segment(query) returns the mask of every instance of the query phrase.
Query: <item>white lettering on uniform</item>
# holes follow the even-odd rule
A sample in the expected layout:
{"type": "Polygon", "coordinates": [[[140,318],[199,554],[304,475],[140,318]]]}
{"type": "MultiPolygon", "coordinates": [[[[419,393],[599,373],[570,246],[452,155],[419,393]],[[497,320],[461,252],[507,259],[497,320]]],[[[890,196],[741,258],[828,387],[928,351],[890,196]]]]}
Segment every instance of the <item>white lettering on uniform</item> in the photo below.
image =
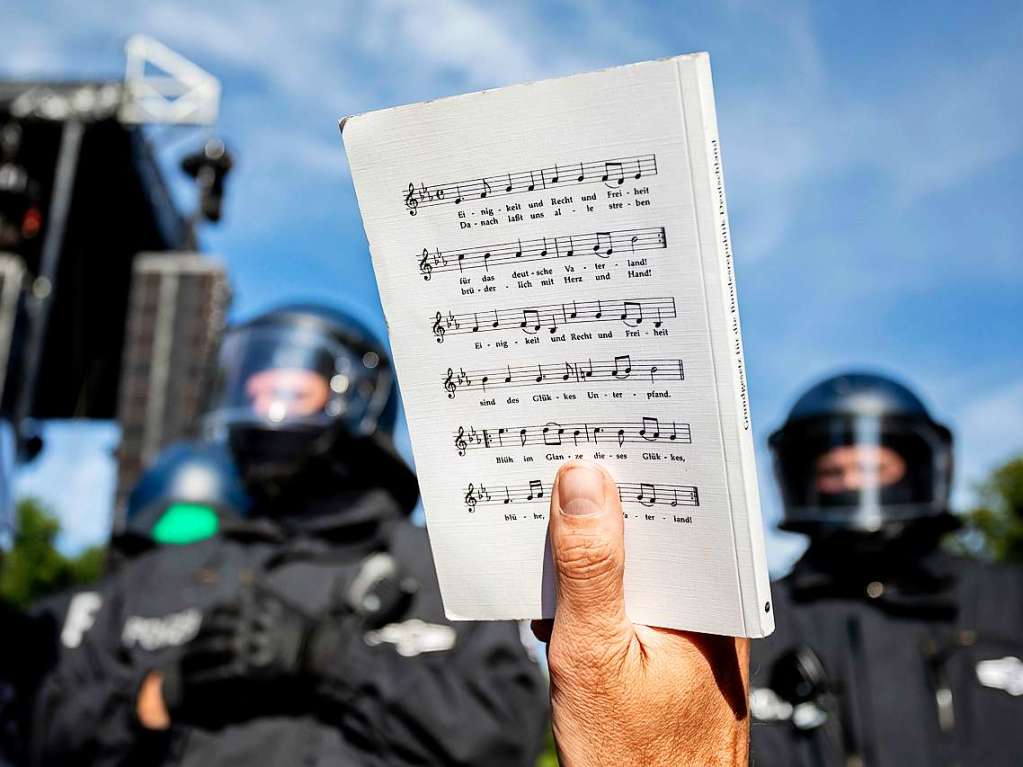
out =
{"type": "Polygon", "coordinates": [[[991,688],[1003,690],[1013,696],[1023,695],[1023,661],[1013,656],[1007,656],[1003,658],[980,661],[976,666],[976,674],[979,682],[983,685],[991,688]]]}
{"type": "Polygon", "coordinates": [[[185,644],[195,637],[199,630],[202,619],[201,611],[192,607],[179,612],[157,617],[129,616],[125,622],[122,634],[122,643],[128,647],[137,646],[149,652],[170,646],[179,646],[185,644]]]}
{"type": "Polygon", "coordinates": [[[405,657],[413,657],[425,652],[435,652],[449,650],[454,647],[457,635],[451,626],[427,623],[418,619],[411,619],[400,623],[393,623],[365,634],[365,640],[368,645],[375,646],[385,643],[393,644],[399,654],[405,657]]]}
{"type": "Polygon", "coordinates": [[[62,645],[72,649],[80,646],[86,632],[95,624],[96,616],[103,603],[102,598],[98,592],[86,591],[75,594],[70,601],[67,613],[60,637],[62,645]]]}

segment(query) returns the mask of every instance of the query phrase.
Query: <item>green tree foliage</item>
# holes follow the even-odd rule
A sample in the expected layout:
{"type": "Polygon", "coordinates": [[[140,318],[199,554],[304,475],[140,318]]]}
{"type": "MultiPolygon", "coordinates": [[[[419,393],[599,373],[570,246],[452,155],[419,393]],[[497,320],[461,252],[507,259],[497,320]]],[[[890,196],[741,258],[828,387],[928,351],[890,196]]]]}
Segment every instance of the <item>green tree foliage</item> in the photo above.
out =
{"type": "Polygon", "coordinates": [[[967,529],[961,539],[962,545],[966,550],[990,560],[1023,564],[1023,455],[1010,461],[992,471],[988,478],[977,487],[978,505],[966,515],[967,529]]]}
{"type": "Polygon", "coordinates": [[[559,764],[554,743],[552,731],[548,731],[545,747],[537,762],[536,767],[558,767],[559,764]]]}
{"type": "Polygon", "coordinates": [[[102,575],[106,550],[94,546],[73,557],[67,557],[57,550],[55,542],[60,530],[59,521],[35,500],[26,499],[19,502],[17,509],[18,527],[11,550],[4,556],[0,579],[0,598],[21,606],[26,606],[35,600],[74,585],[93,582],[102,575]]]}

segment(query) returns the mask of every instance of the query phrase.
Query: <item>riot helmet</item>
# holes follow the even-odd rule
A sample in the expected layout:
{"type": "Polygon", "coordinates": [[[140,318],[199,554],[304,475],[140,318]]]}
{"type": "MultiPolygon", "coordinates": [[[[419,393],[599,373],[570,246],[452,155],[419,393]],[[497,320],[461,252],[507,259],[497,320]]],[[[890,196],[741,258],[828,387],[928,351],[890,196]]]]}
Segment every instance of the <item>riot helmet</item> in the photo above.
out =
{"type": "Polygon", "coordinates": [[[278,494],[301,479],[304,486],[323,471],[346,467],[349,480],[360,480],[355,467],[368,463],[369,452],[400,473],[406,484],[412,473],[395,453],[391,439],[397,416],[398,400],[392,365],[385,349],[362,323],[342,311],[315,305],[294,305],[273,310],[227,330],[219,353],[217,377],[203,427],[207,437],[226,439],[239,465],[248,491],[260,497],[278,494]]]}
{"type": "Polygon", "coordinates": [[[907,387],[887,377],[868,373],[844,373],[821,381],[798,398],[783,426],[768,438],[785,509],[781,529],[810,533],[842,532],[872,533],[903,528],[907,524],[929,519],[950,520],[948,508],[953,464],[951,431],[933,419],[919,398],[907,387]]]}
{"type": "Polygon", "coordinates": [[[250,502],[229,450],[222,443],[177,443],[166,448],[144,472],[129,495],[125,509],[127,536],[163,544],[185,544],[208,538],[217,532],[224,521],[244,518],[248,513],[250,502]]]}

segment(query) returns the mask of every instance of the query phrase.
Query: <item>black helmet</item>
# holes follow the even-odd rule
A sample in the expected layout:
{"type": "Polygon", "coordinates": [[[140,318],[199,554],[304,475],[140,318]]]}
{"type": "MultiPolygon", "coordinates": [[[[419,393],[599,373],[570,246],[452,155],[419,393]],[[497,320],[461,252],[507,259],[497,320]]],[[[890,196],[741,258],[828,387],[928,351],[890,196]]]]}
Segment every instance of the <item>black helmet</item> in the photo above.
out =
{"type": "Polygon", "coordinates": [[[126,528],[129,535],[162,543],[188,543],[208,537],[217,531],[225,518],[242,518],[247,514],[250,504],[231,454],[222,443],[177,443],[166,448],[144,472],[129,495],[125,510],[126,528]]]}
{"type": "Polygon", "coordinates": [[[375,448],[374,457],[384,456],[407,479],[412,474],[395,453],[391,439],[396,422],[398,399],[392,366],[386,349],[363,324],[344,312],[316,305],[292,305],[273,310],[226,331],[219,355],[218,374],[211,403],[203,422],[207,438],[226,438],[238,462],[247,487],[258,495],[270,494],[314,467],[318,469],[335,460],[353,467],[367,448],[375,448]]]}
{"type": "Polygon", "coordinates": [[[952,471],[952,434],[946,427],[934,421],[918,397],[901,383],[870,373],[846,373],[823,380],[803,394],[793,407],[784,425],[768,438],[785,509],[781,529],[812,533],[833,531],[874,532],[927,518],[947,518],[952,471]]]}

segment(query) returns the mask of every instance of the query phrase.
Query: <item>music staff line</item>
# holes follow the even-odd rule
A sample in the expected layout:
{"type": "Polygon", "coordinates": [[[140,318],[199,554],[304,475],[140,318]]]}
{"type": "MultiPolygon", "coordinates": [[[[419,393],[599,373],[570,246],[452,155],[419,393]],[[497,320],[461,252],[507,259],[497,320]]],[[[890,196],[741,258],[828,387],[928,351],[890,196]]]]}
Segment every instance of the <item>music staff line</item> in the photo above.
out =
{"type": "MultiPolygon", "coordinates": [[[[542,480],[531,480],[521,485],[495,485],[489,488],[483,484],[469,483],[465,490],[463,500],[469,512],[474,512],[478,506],[507,505],[514,503],[535,503],[548,502],[547,493],[542,480]]],[[[665,506],[674,508],[680,506],[699,507],[699,492],[697,486],[689,486],[651,483],[618,483],[620,501],[624,503],[637,503],[644,507],[665,506]]]]}
{"type": "Polygon", "coordinates": [[[433,316],[431,328],[437,342],[442,343],[447,335],[519,329],[528,335],[535,335],[545,326],[552,335],[563,325],[596,322],[621,322],[629,327],[638,327],[649,317],[653,328],[660,328],[665,317],[676,318],[676,310],[674,297],[624,299],[611,301],[598,300],[551,304],[501,310],[460,313],[449,311],[446,315],[439,311],[433,316]]]}
{"type": "Polygon", "coordinates": [[[476,179],[432,185],[409,183],[403,194],[404,204],[412,216],[417,215],[419,209],[447,204],[460,205],[465,201],[473,201],[552,188],[601,182],[612,188],[622,186],[627,178],[638,180],[645,176],[657,176],[657,163],[655,154],[647,154],[594,161],[555,165],[550,167],[488,175],[476,179]]]}
{"type": "Polygon", "coordinates": [[[546,236],[534,239],[513,241],[449,251],[423,249],[418,259],[418,268],[425,281],[429,281],[434,272],[463,272],[467,269],[482,268],[489,272],[490,266],[511,263],[524,263],[552,259],[579,257],[590,255],[606,259],[620,250],[632,254],[641,251],[667,248],[665,227],[649,227],[558,236],[546,236]]]}
{"type": "Polygon", "coordinates": [[[651,383],[660,380],[684,380],[684,368],[682,359],[632,359],[629,354],[617,356],[610,360],[548,363],[517,367],[507,365],[504,369],[470,370],[448,368],[443,380],[443,385],[448,397],[453,399],[459,389],[478,389],[516,387],[547,385],[572,382],[579,383],[623,381],[630,379],[635,373],[649,379],[651,383]]]}
{"type": "Polygon", "coordinates": [[[603,439],[620,447],[627,443],[649,443],[692,444],[691,424],[673,421],[662,426],[659,418],[643,416],[639,422],[549,423],[517,427],[465,427],[460,425],[453,435],[454,446],[460,456],[464,456],[468,450],[479,449],[504,448],[506,436],[510,446],[524,447],[528,445],[560,446],[570,444],[577,448],[580,443],[599,445],[603,439]]]}

